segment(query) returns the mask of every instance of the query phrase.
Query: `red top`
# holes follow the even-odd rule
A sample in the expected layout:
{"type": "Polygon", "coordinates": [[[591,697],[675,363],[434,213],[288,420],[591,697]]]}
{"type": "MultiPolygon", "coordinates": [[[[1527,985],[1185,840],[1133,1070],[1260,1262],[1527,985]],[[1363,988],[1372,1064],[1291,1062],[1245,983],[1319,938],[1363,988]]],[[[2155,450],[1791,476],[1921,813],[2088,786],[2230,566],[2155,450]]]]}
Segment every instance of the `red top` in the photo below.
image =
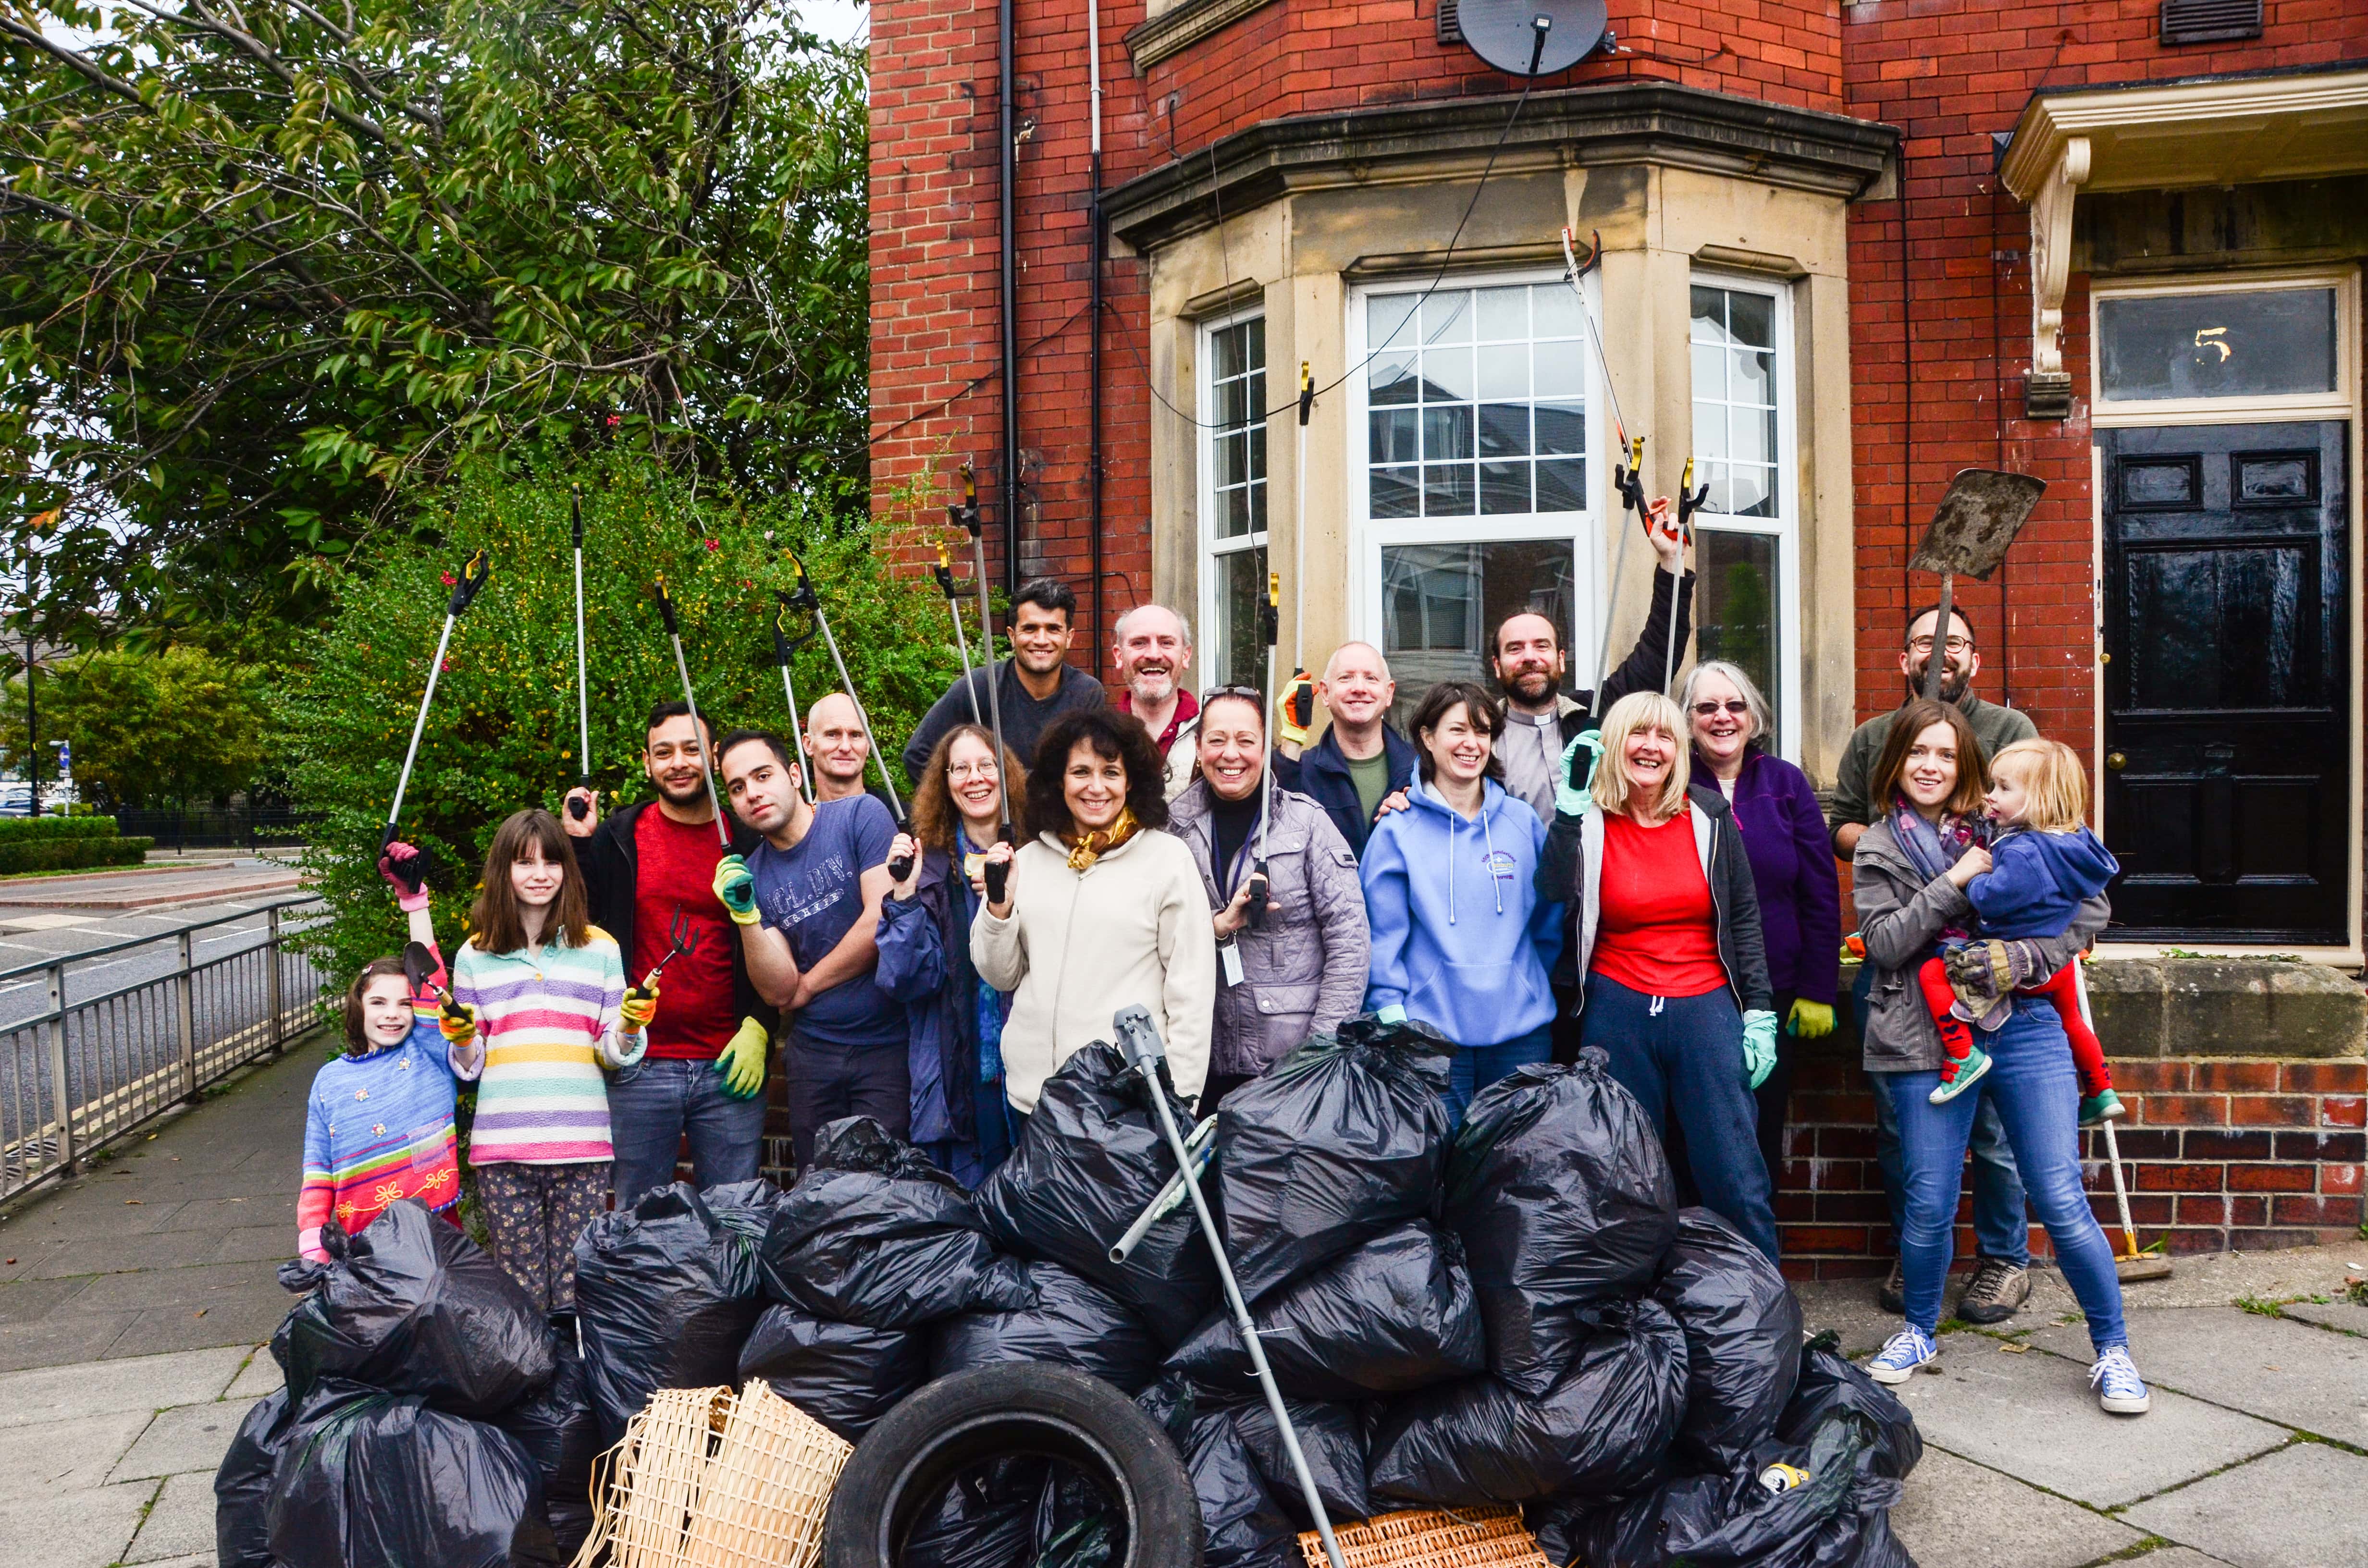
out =
{"type": "Polygon", "coordinates": [[[1600,915],[1589,970],[1638,992],[1657,996],[1688,997],[1709,993],[1728,983],[1717,947],[1715,909],[1696,847],[1691,811],[1682,811],[1659,827],[1642,827],[1627,815],[1605,813],[1605,838],[1600,885],[1600,915]]]}
{"type": "MultiPolygon", "coordinates": [[[[1190,692],[1178,690],[1177,702],[1166,728],[1155,737],[1155,744],[1164,754],[1172,744],[1182,727],[1192,721],[1199,711],[1199,701],[1190,692]]],[[[1121,690],[1116,704],[1119,710],[1133,716],[1131,690],[1121,690]]]]}
{"type": "Polygon", "coordinates": [[[666,964],[659,982],[659,1006],[648,1029],[648,1057],[699,1061],[716,1059],[739,1026],[733,974],[734,926],[712,888],[714,869],[724,854],[714,824],[677,824],[655,802],[638,814],[634,826],[637,860],[633,946],[627,981],[635,985],[668,953],[677,910],[686,916],[697,945],[666,964]]]}

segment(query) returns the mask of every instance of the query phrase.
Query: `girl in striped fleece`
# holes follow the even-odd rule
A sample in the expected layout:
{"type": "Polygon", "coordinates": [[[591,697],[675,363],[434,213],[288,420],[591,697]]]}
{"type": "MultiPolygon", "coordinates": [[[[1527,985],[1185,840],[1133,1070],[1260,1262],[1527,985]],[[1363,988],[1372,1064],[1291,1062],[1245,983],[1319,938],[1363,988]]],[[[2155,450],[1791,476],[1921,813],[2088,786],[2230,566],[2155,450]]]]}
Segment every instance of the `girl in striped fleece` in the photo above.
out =
{"type": "Polygon", "coordinates": [[[615,1071],[638,1062],[645,1047],[644,1028],[655,1011],[655,991],[629,990],[617,941],[587,921],[585,884],[567,838],[551,812],[531,808],[513,814],[497,829],[486,858],[470,938],[454,960],[454,997],[467,1016],[443,1024],[448,1039],[482,1040],[484,1058],[468,1153],[497,1259],[548,1312],[574,1311],[575,1239],[605,1203],[612,1156],[605,1070],[615,1071]]]}

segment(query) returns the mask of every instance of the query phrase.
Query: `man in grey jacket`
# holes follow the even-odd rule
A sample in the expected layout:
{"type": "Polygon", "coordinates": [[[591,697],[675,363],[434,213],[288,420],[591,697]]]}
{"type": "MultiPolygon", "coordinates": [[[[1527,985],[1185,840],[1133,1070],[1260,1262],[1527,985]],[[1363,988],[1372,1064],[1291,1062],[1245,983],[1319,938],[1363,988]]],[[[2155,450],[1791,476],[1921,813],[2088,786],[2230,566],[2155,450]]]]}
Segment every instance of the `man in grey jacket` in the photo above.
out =
{"type": "Polygon", "coordinates": [[[1304,795],[1277,788],[1261,838],[1260,812],[1268,755],[1261,694],[1247,687],[1221,687],[1204,697],[1197,748],[1198,778],[1172,801],[1168,829],[1190,848],[1209,899],[1220,962],[1210,1071],[1201,1101],[1204,1114],[1234,1088],[1256,1077],[1313,1034],[1329,1032],[1360,1009],[1370,957],[1370,936],[1356,858],[1322,806],[1304,795]],[[1262,860],[1269,879],[1266,910],[1255,925],[1250,921],[1251,878],[1262,860]]]}

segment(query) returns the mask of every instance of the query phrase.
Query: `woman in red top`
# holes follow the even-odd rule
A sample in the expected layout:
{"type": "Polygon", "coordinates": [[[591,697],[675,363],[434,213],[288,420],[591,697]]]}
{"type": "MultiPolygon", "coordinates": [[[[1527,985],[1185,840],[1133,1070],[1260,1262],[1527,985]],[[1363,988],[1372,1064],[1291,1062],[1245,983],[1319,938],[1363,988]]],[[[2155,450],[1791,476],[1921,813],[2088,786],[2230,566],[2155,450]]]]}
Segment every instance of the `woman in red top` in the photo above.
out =
{"type": "Polygon", "coordinates": [[[1779,1256],[1768,1175],[1757,1142],[1753,1090],[1773,1066],[1775,1021],[1752,871],[1727,803],[1715,790],[1689,789],[1685,724],[1677,706],[1660,692],[1639,692],[1615,702],[1601,729],[1601,763],[1582,790],[1590,759],[1580,742],[1565,752],[1557,810],[1537,880],[1541,900],[1567,901],[1572,913],[1565,948],[1584,979],[1579,1007],[1583,1043],[1606,1051],[1611,1074],[1636,1097],[1659,1129],[1673,1111],[1684,1133],[1690,1167],[1705,1205],[1731,1221],[1772,1260],[1779,1256]]]}

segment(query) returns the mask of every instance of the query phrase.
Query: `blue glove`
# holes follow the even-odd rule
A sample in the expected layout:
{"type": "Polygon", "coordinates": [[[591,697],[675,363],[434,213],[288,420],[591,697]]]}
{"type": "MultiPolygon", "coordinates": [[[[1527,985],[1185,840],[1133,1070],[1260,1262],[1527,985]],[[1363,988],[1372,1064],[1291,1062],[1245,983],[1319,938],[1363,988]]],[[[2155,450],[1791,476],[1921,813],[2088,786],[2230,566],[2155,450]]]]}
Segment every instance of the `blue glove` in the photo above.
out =
{"type": "Polygon", "coordinates": [[[1599,733],[1589,730],[1576,736],[1565,749],[1555,778],[1555,806],[1558,813],[1577,816],[1584,813],[1589,803],[1592,778],[1601,756],[1602,747],[1599,733]],[[1588,751],[1583,779],[1574,780],[1578,771],[1575,755],[1583,747],[1588,751]]]}
{"type": "Polygon", "coordinates": [[[1754,1008],[1742,1014],[1742,1051],[1748,1086],[1756,1091],[1770,1074],[1776,1062],[1775,1040],[1777,1020],[1773,1011],[1754,1008]]]}

